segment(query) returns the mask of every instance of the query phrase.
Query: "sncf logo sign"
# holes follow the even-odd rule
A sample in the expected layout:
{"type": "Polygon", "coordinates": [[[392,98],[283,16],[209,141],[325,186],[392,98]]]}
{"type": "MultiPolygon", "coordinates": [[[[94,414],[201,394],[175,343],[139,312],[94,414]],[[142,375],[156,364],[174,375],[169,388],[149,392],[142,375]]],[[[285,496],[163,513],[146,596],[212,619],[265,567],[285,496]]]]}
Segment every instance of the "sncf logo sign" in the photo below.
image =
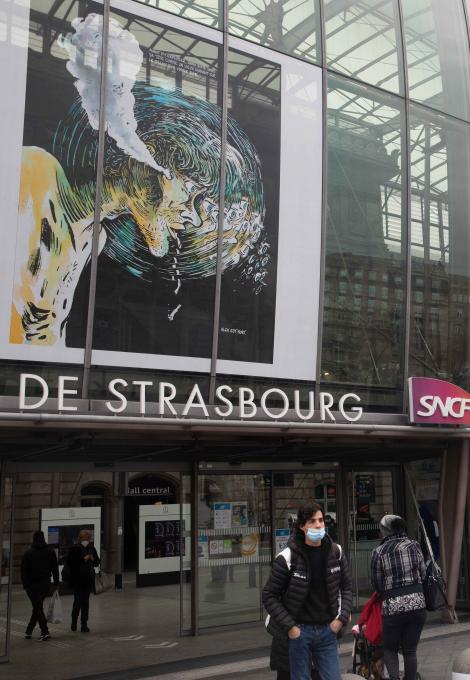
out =
{"type": "Polygon", "coordinates": [[[416,423],[458,425],[470,425],[470,394],[461,388],[451,383],[433,378],[424,378],[416,377],[409,379],[410,422],[416,423]]]}

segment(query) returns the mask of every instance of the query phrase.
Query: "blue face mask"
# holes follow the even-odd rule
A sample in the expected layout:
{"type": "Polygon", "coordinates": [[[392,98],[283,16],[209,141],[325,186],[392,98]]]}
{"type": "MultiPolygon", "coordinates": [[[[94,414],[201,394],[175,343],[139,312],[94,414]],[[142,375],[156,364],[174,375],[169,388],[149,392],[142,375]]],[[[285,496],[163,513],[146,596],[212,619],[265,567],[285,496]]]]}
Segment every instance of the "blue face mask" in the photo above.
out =
{"type": "Polygon", "coordinates": [[[324,538],[325,534],[325,528],[322,528],[317,530],[312,528],[308,528],[306,536],[310,541],[315,542],[321,541],[324,538]]]}

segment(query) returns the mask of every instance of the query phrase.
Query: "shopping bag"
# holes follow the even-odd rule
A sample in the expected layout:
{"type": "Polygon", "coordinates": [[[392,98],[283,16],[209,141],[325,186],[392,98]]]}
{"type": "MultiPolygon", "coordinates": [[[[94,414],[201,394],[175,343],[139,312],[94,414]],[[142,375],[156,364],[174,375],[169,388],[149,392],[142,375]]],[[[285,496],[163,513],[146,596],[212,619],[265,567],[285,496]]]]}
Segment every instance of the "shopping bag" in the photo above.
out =
{"type": "Polygon", "coordinates": [[[112,589],[114,586],[114,580],[112,576],[101,571],[95,574],[95,581],[94,585],[95,585],[94,591],[97,596],[108,590],[112,589]]]}
{"type": "Polygon", "coordinates": [[[53,624],[57,624],[62,622],[62,606],[59,594],[56,590],[50,600],[47,615],[47,622],[53,624]]]}

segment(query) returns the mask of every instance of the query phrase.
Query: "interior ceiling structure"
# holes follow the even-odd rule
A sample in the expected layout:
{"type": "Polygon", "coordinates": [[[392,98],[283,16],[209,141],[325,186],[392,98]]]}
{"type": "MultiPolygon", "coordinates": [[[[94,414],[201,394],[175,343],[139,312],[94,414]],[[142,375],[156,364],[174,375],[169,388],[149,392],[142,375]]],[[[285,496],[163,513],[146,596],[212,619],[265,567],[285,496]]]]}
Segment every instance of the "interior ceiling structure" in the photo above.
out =
{"type": "MultiPolygon", "coordinates": [[[[405,124],[402,112],[394,104],[398,101],[375,89],[360,87],[361,82],[375,85],[393,94],[403,93],[403,71],[402,48],[397,38],[397,7],[393,0],[325,0],[324,8],[328,66],[331,71],[356,79],[358,87],[346,89],[344,82],[331,79],[328,107],[335,112],[328,124],[349,128],[356,134],[376,134],[389,154],[401,155],[405,124]]],[[[229,0],[229,27],[232,34],[240,38],[265,44],[308,61],[316,61],[315,30],[319,23],[313,0],[229,0]]],[[[435,231],[431,230],[431,259],[446,261],[447,257],[448,237],[446,197],[448,188],[447,175],[447,148],[439,125],[411,125],[410,136],[414,225],[412,239],[416,255],[420,256],[423,237],[421,195],[426,191],[437,199],[434,205],[435,231]]],[[[442,91],[441,68],[430,3],[418,3],[415,12],[407,18],[406,41],[410,92],[410,96],[432,108],[442,91]]],[[[179,58],[191,60],[217,72],[219,61],[217,50],[198,38],[176,34],[173,29],[156,26],[137,17],[128,20],[125,27],[138,34],[140,44],[150,49],[176,53],[179,58]]],[[[242,97],[276,96],[279,75],[267,65],[264,69],[243,54],[231,53],[229,74],[245,85],[236,95],[242,97]]],[[[33,49],[56,50],[56,39],[79,11],[77,0],[51,0],[47,14],[34,13],[37,20],[37,41],[30,44],[33,49]]],[[[148,0],[145,4],[214,28],[219,27],[220,0],[148,0]]],[[[401,185],[401,176],[397,176],[395,183],[384,192],[384,214],[388,212],[388,223],[384,230],[385,239],[390,248],[399,250],[401,241],[401,225],[394,202],[401,185]]]]}

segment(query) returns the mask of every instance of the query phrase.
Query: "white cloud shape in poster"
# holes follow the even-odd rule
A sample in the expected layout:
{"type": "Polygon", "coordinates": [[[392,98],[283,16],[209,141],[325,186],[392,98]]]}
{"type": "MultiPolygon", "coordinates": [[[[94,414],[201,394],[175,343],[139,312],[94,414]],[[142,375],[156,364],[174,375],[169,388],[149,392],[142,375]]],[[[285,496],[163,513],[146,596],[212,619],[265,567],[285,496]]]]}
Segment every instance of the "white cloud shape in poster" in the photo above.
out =
{"type": "MultiPolygon", "coordinates": [[[[117,20],[110,18],[109,27],[108,60],[106,91],[106,128],[108,133],[125,153],[169,177],[169,171],[156,163],[148,148],[137,134],[137,123],[134,113],[135,100],[132,90],[143,62],[143,53],[136,39],[127,29],[123,29],[117,20]]],[[[58,43],[68,54],[67,69],[75,79],[75,86],[81,98],[82,105],[86,112],[91,126],[97,131],[99,127],[100,89],[103,17],[93,13],[84,18],[78,17],[71,22],[74,32],[59,36],[58,43]]]]}

